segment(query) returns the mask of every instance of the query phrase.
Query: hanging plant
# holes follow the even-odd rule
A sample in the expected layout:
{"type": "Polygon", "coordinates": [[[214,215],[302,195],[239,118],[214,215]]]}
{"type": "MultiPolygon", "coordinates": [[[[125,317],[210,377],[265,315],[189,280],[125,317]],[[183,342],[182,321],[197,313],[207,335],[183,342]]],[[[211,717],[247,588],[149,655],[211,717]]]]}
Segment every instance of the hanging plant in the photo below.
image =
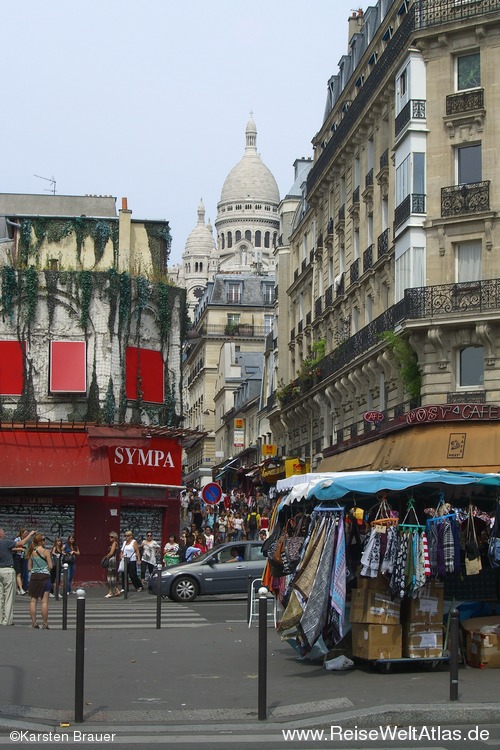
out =
{"type": "Polygon", "coordinates": [[[37,270],[32,265],[24,271],[24,289],[26,296],[26,302],[27,322],[29,329],[35,320],[38,301],[38,295],[39,283],[37,270]]]}
{"type": "Polygon", "coordinates": [[[85,218],[81,217],[76,217],[73,221],[73,228],[75,233],[76,241],[76,250],[77,260],[80,265],[82,261],[82,250],[84,243],[85,239],[89,233],[89,226],[88,222],[85,218]]]}
{"type": "Polygon", "coordinates": [[[148,238],[148,242],[153,268],[156,274],[160,276],[165,273],[167,269],[171,246],[171,236],[169,226],[167,222],[156,223],[154,222],[146,222],[145,226],[148,238]]]}
{"type": "Polygon", "coordinates": [[[170,298],[170,287],[162,281],[157,283],[158,324],[162,349],[169,337],[171,328],[171,320],[172,314],[170,298]]]}
{"type": "Polygon", "coordinates": [[[102,417],[104,423],[109,425],[114,423],[116,404],[114,393],[113,381],[110,376],[107,389],[103,408],[102,417]]]}
{"type": "Polygon", "coordinates": [[[150,294],[150,285],[147,279],[141,275],[136,278],[136,309],[140,314],[144,310],[149,300],[150,294]]]}
{"type": "Polygon", "coordinates": [[[420,396],[422,383],[422,378],[418,362],[418,358],[407,339],[403,338],[391,331],[386,331],[380,334],[380,339],[385,343],[392,352],[399,366],[400,376],[404,387],[410,398],[415,399],[420,396]]]}
{"type": "Polygon", "coordinates": [[[123,272],[120,276],[120,286],[119,309],[118,332],[120,339],[124,332],[128,330],[130,322],[131,302],[131,279],[129,273],[123,272]]]}
{"type": "Polygon", "coordinates": [[[99,263],[104,254],[107,243],[111,235],[111,229],[109,221],[101,219],[94,222],[93,221],[91,233],[94,243],[94,254],[96,263],[99,263]]]}
{"type": "Polygon", "coordinates": [[[30,219],[23,219],[20,221],[19,240],[20,262],[24,267],[28,264],[31,251],[32,225],[30,219]]]}
{"type": "Polygon", "coordinates": [[[26,355],[24,355],[23,364],[23,390],[13,414],[13,420],[23,422],[37,420],[37,404],[35,395],[35,391],[33,383],[33,372],[32,363],[28,361],[26,355]]]}
{"type": "Polygon", "coordinates": [[[119,225],[118,220],[114,220],[111,222],[111,236],[113,247],[113,264],[115,268],[118,266],[119,246],[119,225]]]}
{"type": "Polygon", "coordinates": [[[99,398],[99,391],[96,372],[96,364],[94,360],[93,372],[87,400],[87,412],[85,416],[85,421],[96,422],[101,422],[101,412],[99,398]]]}
{"type": "Polygon", "coordinates": [[[80,315],[80,325],[86,334],[89,320],[89,313],[92,296],[92,275],[90,271],[85,270],[78,272],[78,278],[81,295],[80,306],[81,310],[80,315]]]}
{"type": "Polygon", "coordinates": [[[3,314],[8,316],[9,320],[13,323],[14,315],[14,300],[18,293],[18,285],[17,272],[10,266],[2,266],[2,300],[3,314]]]}
{"type": "Polygon", "coordinates": [[[109,306],[108,323],[108,328],[111,339],[114,335],[115,331],[116,314],[119,296],[120,284],[120,279],[115,269],[113,267],[107,271],[108,281],[108,302],[109,306]]]}
{"type": "Polygon", "coordinates": [[[48,219],[46,218],[42,220],[45,224],[47,241],[51,244],[60,244],[62,240],[71,234],[73,230],[73,224],[71,220],[59,219],[48,219]]]}
{"type": "Polygon", "coordinates": [[[46,270],[44,271],[47,294],[47,298],[46,298],[49,322],[49,329],[52,327],[58,292],[58,287],[59,271],[46,270]]]}

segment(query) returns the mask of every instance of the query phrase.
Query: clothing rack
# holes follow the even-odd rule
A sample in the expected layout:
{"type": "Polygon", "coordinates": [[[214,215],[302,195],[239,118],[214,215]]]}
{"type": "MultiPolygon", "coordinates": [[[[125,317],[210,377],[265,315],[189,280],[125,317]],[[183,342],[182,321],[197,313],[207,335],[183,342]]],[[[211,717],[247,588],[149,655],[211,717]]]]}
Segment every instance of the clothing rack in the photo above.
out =
{"type": "Polygon", "coordinates": [[[344,507],[340,506],[321,506],[319,505],[314,508],[314,512],[328,512],[332,511],[339,512],[339,511],[344,512],[344,507]]]}

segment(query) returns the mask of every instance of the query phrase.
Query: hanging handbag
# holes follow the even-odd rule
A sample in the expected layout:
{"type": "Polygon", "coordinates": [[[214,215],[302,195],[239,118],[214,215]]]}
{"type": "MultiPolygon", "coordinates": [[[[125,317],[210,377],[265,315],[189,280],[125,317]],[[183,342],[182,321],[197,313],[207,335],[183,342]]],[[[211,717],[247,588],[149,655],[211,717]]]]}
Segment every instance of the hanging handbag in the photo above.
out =
{"type": "Polygon", "coordinates": [[[469,507],[467,522],[466,543],[465,550],[466,548],[465,567],[467,576],[476,575],[480,573],[482,569],[482,563],[480,555],[472,510],[472,506],[469,507]]]}
{"type": "Polygon", "coordinates": [[[491,532],[488,549],[488,556],[490,564],[492,568],[500,568],[500,502],[497,500],[494,522],[491,532]]]}
{"type": "Polygon", "coordinates": [[[106,556],[102,558],[101,563],[101,567],[105,568],[103,569],[108,569],[109,567],[110,558],[106,556]]]}

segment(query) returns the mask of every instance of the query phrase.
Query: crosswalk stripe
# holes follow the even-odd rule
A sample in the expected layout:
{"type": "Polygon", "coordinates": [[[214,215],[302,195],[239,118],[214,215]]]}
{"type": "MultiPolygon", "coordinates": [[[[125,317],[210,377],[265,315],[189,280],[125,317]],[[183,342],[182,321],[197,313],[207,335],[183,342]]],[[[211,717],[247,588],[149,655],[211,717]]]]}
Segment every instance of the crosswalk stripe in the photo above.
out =
{"type": "MultiPolygon", "coordinates": [[[[85,625],[87,629],[135,629],[156,627],[156,609],[155,602],[149,601],[138,601],[133,603],[127,600],[118,600],[122,603],[113,603],[88,599],[85,603],[85,625]]],[[[185,605],[163,602],[161,610],[161,628],[188,628],[201,627],[210,623],[207,619],[185,605]]],[[[28,610],[27,601],[16,600],[14,608],[14,624],[28,627],[31,621],[28,610]]],[[[49,608],[49,625],[54,629],[59,629],[62,625],[62,602],[55,602],[51,601],[49,608]]],[[[73,629],[76,624],[76,600],[72,598],[68,600],[67,621],[68,627],[73,629]]]]}

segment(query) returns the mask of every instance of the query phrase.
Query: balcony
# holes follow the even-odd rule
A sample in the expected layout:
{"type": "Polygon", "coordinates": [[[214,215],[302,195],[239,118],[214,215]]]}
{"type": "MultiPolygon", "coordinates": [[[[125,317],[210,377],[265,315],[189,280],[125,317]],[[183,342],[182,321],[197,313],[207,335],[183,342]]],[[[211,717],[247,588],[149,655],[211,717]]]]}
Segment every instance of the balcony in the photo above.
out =
{"type": "Polygon", "coordinates": [[[479,110],[484,109],[484,88],[461,92],[446,96],[446,115],[452,116],[465,114],[479,110]]]}
{"type": "Polygon", "coordinates": [[[374,178],[373,173],[373,168],[371,168],[368,172],[365,177],[365,189],[369,187],[373,186],[373,182],[374,178]]]}
{"type": "Polygon", "coordinates": [[[442,24],[446,22],[458,21],[484,15],[492,12],[500,10],[500,0],[431,0],[421,0],[416,4],[415,21],[415,28],[425,28],[442,24]]]}
{"type": "Polygon", "coordinates": [[[302,334],[303,330],[303,320],[301,320],[298,322],[297,329],[297,335],[298,335],[302,334]]]}
{"type": "Polygon", "coordinates": [[[333,285],[331,285],[326,289],[325,296],[325,309],[333,304],[333,285]]]}
{"type": "Polygon", "coordinates": [[[360,260],[359,258],[355,260],[351,263],[350,270],[350,284],[352,284],[358,281],[359,277],[360,260]]]}
{"type": "Polygon", "coordinates": [[[315,318],[319,317],[322,313],[322,298],[320,295],[315,301],[315,318]]]}
{"type": "Polygon", "coordinates": [[[445,187],[441,189],[441,217],[449,217],[471,214],[490,210],[489,195],[490,180],[481,182],[445,187]]]}
{"type": "Polygon", "coordinates": [[[373,267],[374,257],[373,259],[374,251],[374,245],[373,243],[363,252],[363,273],[369,269],[373,267]]]}
{"type": "MultiPolygon", "coordinates": [[[[318,382],[338,372],[366,354],[372,347],[380,346],[380,335],[407,321],[412,321],[443,317],[449,319],[451,314],[461,318],[468,313],[473,321],[478,313],[492,311],[500,314],[500,278],[483,281],[407,289],[403,299],[352,336],[338,337],[339,344],[334,350],[321,360],[319,368],[318,382]]],[[[292,401],[300,397],[301,393],[293,395],[292,401]]],[[[469,398],[468,394],[462,392],[461,398],[469,398]]],[[[456,393],[450,395],[454,398],[459,398],[456,393]]],[[[476,393],[477,400],[482,397],[476,393]]]]}
{"type": "Polygon", "coordinates": [[[305,323],[306,327],[310,327],[312,319],[312,314],[310,310],[306,315],[305,323]]]}
{"type": "Polygon", "coordinates": [[[380,171],[384,170],[389,168],[389,149],[386,149],[381,155],[380,157],[379,164],[380,171]]]}
{"type": "Polygon", "coordinates": [[[388,254],[389,248],[389,229],[387,228],[377,237],[377,258],[379,259],[384,255],[388,254]]]}
{"type": "Polygon", "coordinates": [[[354,190],[352,194],[352,204],[354,205],[359,204],[360,198],[360,191],[359,184],[354,190]]]}
{"type": "Polygon", "coordinates": [[[336,296],[339,297],[343,295],[345,290],[345,274],[343,273],[342,272],[340,280],[336,283],[336,296]]]}
{"type": "Polygon", "coordinates": [[[410,122],[415,119],[426,119],[426,101],[413,99],[414,100],[409,100],[397,116],[395,120],[395,137],[397,137],[410,122]]]}
{"type": "Polygon", "coordinates": [[[241,336],[256,338],[262,338],[266,336],[268,332],[268,328],[264,326],[255,325],[248,323],[228,323],[224,325],[208,324],[203,325],[198,332],[202,336],[214,337],[241,336]]]}
{"type": "Polygon", "coordinates": [[[394,229],[396,229],[400,226],[413,214],[425,214],[425,194],[410,194],[396,207],[394,215],[394,229]]]}

